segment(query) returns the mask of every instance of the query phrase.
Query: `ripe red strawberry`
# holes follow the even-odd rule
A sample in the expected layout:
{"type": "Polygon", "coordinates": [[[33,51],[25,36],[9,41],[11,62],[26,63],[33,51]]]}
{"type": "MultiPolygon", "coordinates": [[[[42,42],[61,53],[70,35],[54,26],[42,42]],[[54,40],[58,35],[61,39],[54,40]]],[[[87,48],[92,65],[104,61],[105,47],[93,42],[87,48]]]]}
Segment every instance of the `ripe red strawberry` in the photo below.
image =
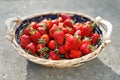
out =
{"type": "Polygon", "coordinates": [[[48,30],[53,26],[53,25],[51,21],[52,20],[50,20],[45,19],[41,21],[37,26],[42,27],[48,30]]]}
{"type": "Polygon", "coordinates": [[[50,21],[53,23],[51,24],[54,24],[58,25],[59,23],[59,21],[55,19],[55,20],[50,21]]]}
{"type": "Polygon", "coordinates": [[[31,30],[31,40],[35,42],[36,43],[38,43],[39,38],[40,40],[41,35],[37,30],[33,30],[32,32],[31,30]]]}
{"type": "Polygon", "coordinates": [[[56,41],[53,40],[49,41],[48,48],[49,46],[49,48],[54,50],[55,49],[57,44],[56,41]]]}
{"type": "Polygon", "coordinates": [[[62,44],[64,43],[65,35],[63,31],[61,30],[56,30],[53,35],[53,37],[57,43],[61,45],[62,44]]]}
{"type": "Polygon", "coordinates": [[[78,22],[74,24],[74,29],[77,30],[81,30],[82,28],[83,23],[78,23],[78,22]]]}
{"type": "Polygon", "coordinates": [[[56,20],[60,23],[64,22],[63,21],[62,17],[60,17],[56,20]]]}
{"type": "Polygon", "coordinates": [[[58,28],[58,27],[55,23],[53,26],[49,31],[50,38],[51,36],[53,39],[53,34],[58,28]]]}
{"type": "Polygon", "coordinates": [[[82,52],[83,53],[86,55],[87,54],[91,53],[93,51],[94,47],[91,45],[86,43],[81,45],[80,49],[82,52]]]}
{"type": "Polygon", "coordinates": [[[25,48],[25,50],[31,54],[35,55],[36,53],[36,45],[32,42],[28,44],[25,48]]]}
{"type": "Polygon", "coordinates": [[[68,27],[63,27],[62,30],[63,30],[65,34],[74,34],[75,32],[76,31],[72,28],[68,27]]]}
{"type": "Polygon", "coordinates": [[[76,50],[79,49],[80,45],[80,40],[77,39],[77,38],[70,34],[65,34],[66,41],[65,44],[64,48],[66,51],[74,49],[76,50]]]}
{"type": "Polygon", "coordinates": [[[69,32],[68,28],[63,27],[62,29],[65,34],[69,33],[69,32]]]}
{"type": "Polygon", "coordinates": [[[28,35],[29,37],[31,35],[31,31],[34,29],[30,26],[28,26],[28,27],[24,29],[24,34],[28,35]]]}
{"type": "Polygon", "coordinates": [[[66,14],[61,14],[62,21],[65,21],[67,19],[71,19],[71,16],[70,16],[66,14]]]}
{"type": "Polygon", "coordinates": [[[71,19],[66,19],[63,23],[64,28],[65,27],[68,27],[73,28],[73,24],[71,19]]]}
{"type": "Polygon", "coordinates": [[[82,56],[82,52],[79,50],[71,50],[69,54],[69,57],[72,58],[78,58],[82,56]]]}
{"type": "Polygon", "coordinates": [[[50,51],[49,54],[49,59],[56,60],[60,60],[60,56],[53,51],[50,51]]]}
{"type": "Polygon", "coordinates": [[[36,22],[32,22],[31,21],[30,26],[32,26],[33,29],[37,29],[38,27],[37,28],[37,23],[36,22]]]}
{"type": "Polygon", "coordinates": [[[30,36],[23,34],[24,35],[20,36],[20,44],[22,48],[25,48],[31,41],[31,40],[30,36]]]}
{"type": "Polygon", "coordinates": [[[60,53],[61,54],[65,54],[66,52],[64,48],[64,45],[60,45],[58,48],[58,49],[60,53]]]}
{"type": "Polygon", "coordinates": [[[92,26],[87,25],[83,25],[82,28],[81,32],[82,30],[82,35],[85,37],[87,37],[91,35],[92,31],[92,26]]]}
{"type": "Polygon", "coordinates": [[[42,27],[38,27],[37,30],[42,34],[40,35],[47,34],[47,30],[46,29],[42,27]]]}
{"type": "Polygon", "coordinates": [[[69,59],[70,58],[69,54],[71,53],[67,52],[64,54],[66,59],[69,59]]]}
{"type": "Polygon", "coordinates": [[[92,44],[96,44],[100,37],[101,36],[97,33],[94,33],[91,37],[92,41],[91,42],[92,44]]]}
{"type": "Polygon", "coordinates": [[[50,40],[50,36],[48,34],[44,34],[40,37],[39,42],[39,43],[48,44],[49,40],[50,40]]]}
{"type": "Polygon", "coordinates": [[[41,49],[45,47],[45,45],[43,44],[37,44],[36,48],[37,52],[41,52],[41,49]]]}
{"type": "Polygon", "coordinates": [[[45,47],[45,45],[43,44],[37,44],[36,48],[38,53],[39,53],[39,57],[42,58],[47,58],[48,60],[48,54],[49,48],[45,47]]]}
{"type": "Polygon", "coordinates": [[[87,44],[91,44],[91,38],[87,37],[86,37],[81,41],[80,46],[86,43],[87,44]]]}
{"type": "Polygon", "coordinates": [[[81,37],[82,37],[82,33],[81,30],[76,30],[74,34],[76,34],[81,37]]]}

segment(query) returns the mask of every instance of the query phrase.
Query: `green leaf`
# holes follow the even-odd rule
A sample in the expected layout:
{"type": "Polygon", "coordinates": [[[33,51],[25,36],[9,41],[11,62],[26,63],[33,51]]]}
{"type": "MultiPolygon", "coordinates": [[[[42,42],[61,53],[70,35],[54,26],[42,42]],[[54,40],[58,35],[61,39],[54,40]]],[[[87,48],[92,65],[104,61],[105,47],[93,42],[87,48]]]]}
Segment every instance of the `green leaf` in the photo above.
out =
{"type": "Polygon", "coordinates": [[[97,25],[95,21],[92,25],[92,29],[94,30],[91,31],[95,32],[97,25]]]}

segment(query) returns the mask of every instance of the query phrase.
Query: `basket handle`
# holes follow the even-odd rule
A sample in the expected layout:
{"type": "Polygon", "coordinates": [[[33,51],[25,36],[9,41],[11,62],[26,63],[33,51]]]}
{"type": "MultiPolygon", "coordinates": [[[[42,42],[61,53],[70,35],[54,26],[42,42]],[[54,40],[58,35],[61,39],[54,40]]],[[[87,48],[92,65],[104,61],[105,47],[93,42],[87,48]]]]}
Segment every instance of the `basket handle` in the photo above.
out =
{"type": "Polygon", "coordinates": [[[16,26],[17,28],[19,23],[20,25],[21,19],[17,17],[12,17],[10,18],[5,21],[5,26],[7,30],[6,32],[6,36],[5,36],[7,40],[12,41],[14,36],[15,36],[14,31],[16,28],[16,26]]]}
{"type": "Polygon", "coordinates": [[[99,24],[103,25],[104,28],[106,28],[106,33],[104,38],[105,42],[106,43],[110,43],[111,42],[110,37],[110,36],[112,32],[112,24],[108,21],[103,19],[99,16],[95,18],[98,23],[99,24]]]}

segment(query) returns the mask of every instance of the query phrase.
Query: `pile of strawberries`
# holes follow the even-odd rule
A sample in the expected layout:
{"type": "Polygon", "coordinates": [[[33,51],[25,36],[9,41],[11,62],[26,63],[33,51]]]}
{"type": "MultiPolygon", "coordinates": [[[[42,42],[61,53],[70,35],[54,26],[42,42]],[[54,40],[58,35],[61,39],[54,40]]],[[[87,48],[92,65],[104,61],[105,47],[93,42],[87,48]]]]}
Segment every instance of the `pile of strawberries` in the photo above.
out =
{"type": "Polygon", "coordinates": [[[95,50],[95,46],[99,40],[100,36],[95,30],[96,28],[96,23],[91,22],[93,21],[81,22],[76,22],[72,20],[71,16],[70,16],[66,14],[61,14],[61,16],[56,19],[52,20],[43,19],[41,22],[35,22],[35,21],[28,24],[28,26],[23,30],[22,34],[19,39],[20,39],[20,44],[23,49],[30,54],[37,56],[41,58],[52,59],[52,60],[69,59],[78,58],[80,57],[88,54],[95,50]]]}

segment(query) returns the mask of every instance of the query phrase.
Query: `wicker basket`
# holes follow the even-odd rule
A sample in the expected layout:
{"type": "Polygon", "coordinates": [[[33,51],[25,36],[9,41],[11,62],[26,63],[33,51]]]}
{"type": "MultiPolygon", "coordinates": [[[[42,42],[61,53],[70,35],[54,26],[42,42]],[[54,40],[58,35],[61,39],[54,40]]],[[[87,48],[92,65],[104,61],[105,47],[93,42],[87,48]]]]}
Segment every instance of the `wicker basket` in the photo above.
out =
{"type": "Polygon", "coordinates": [[[98,44],[98,48],[93,52],[87,55],[83,56],[79,58],[62,60],[52,60],[44,59],[37,57],[36,57],[25,52],[21,47],[19,43],[19,36],[22,29],[27,25],[28,25],[29,22],[36,21],[40,21],[45,18],[50,19],[54,19],[60,16],[61,13],[64,13],[62,12],[52,12],[54,13],[49,13],[39,14],[27,17],[19,18],[21,17],[14,17],[7,19],[5,23],[7,30],[6,38],[10,41],[14,48],[23,56],[29,60],[35,63],[51,67],[76,67],[81,65],[85,62],[90,60],[98,56],[98,55],[101,51],[111,40],[110,41],[110,36],[112,31],[112,27],[111,23],[99,17],[95,18],[95,19],[85,14],[79,13],[69,12],[63,12],[65,13],[71,16],[74,21],[79,22],[84,21],[84,22],[88,21],[92,21],[97,23],[98,27],[97,26],[97,31],[100,35],[100,40],[98,44]]]}

